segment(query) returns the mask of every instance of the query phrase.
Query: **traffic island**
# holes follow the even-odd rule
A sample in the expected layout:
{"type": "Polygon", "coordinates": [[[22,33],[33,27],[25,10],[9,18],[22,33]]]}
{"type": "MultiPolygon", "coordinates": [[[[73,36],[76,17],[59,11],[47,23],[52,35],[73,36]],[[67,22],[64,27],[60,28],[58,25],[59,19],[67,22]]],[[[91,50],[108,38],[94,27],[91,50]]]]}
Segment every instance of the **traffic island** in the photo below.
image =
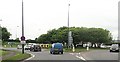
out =
{"type": "Polygon", "coordinates": [[[31,55],[27,53],[22,54],[21,52],[13,51],[9,51],[10,53],[4,56],[2,56],[2,61],[0,62],[19,62],[24,60],[30,57],[31,57],[31,55]]]}

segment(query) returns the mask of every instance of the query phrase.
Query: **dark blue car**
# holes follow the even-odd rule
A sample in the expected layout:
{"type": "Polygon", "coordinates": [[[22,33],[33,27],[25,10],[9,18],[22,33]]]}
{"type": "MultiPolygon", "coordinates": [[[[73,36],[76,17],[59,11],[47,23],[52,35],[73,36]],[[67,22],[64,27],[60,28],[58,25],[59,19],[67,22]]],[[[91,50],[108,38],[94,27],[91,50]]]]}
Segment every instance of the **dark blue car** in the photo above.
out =
{"type": "Polygon", "coordinates": [[[63,44],[61,43],[53,43],[51,48],[50,51],[51,54],[58,53],[59,55],[59,53],[63,54],[63,44]]]}

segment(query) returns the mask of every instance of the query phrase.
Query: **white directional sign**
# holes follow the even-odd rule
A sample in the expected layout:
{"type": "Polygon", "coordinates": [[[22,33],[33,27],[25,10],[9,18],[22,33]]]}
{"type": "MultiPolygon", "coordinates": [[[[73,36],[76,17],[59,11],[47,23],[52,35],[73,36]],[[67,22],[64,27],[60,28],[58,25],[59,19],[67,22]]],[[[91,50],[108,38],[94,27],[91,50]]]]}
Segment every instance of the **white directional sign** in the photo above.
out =
{"type": "Polygon", "coordinates": [[[21,41],[21,44],[26,44],[26,41],[21,41]]]}
{"type": "Polygon", "coordinates": [[[71,47],[73,43],[72,33],[73,32],[69,31],[69,37],[68,42],[70,43],[68,43],[70,47],[71,47]]]}

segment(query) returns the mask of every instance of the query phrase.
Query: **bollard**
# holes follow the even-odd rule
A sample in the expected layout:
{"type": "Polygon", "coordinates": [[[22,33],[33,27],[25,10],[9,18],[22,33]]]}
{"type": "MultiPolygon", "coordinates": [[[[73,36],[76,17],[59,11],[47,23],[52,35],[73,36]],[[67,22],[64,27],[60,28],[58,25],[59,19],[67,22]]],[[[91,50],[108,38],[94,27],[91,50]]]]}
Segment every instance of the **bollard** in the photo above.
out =
{"type": "Polygon", "coordinates": [[[74,45],[72,51],[75,52],[75,48],[74,45]]]}
{"type": "Polygon", "coordinates": [[[3,46],[6,47],[6,45],[3,46]]]}
{"type": "Polygon", "coordinates": [[[87,47],[87,52],[89,49],[89,47],[87,47]]]}

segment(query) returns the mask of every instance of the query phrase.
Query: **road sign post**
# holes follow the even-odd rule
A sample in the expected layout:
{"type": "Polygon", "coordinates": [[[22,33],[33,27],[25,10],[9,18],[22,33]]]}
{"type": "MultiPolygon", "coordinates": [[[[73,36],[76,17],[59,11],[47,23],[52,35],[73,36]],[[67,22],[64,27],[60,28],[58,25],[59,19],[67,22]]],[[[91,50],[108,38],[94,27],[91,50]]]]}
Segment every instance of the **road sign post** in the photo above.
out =
{"type": "Polygon", "coordinates": [[[24,54],[24,44],[26,44],[25,37],[23,35],[21,38],[22,50],[22,54],[24,54]]]}

